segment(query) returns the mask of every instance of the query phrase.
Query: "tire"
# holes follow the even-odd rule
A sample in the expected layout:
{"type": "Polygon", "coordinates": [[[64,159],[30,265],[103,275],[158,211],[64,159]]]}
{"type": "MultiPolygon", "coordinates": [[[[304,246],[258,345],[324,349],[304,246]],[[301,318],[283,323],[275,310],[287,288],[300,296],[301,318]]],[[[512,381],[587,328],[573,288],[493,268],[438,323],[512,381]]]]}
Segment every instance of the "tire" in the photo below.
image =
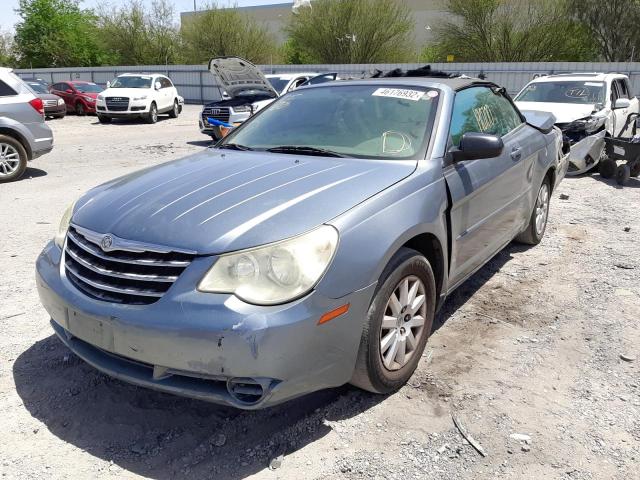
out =
{"type": "Polygon", "coordinates": [[[150,124],[154,124],[157,123],[158,119],[158,111],[155,102],[152,102],[150,108],[149,112],[145,118],[146,123],[150,124]]]}
{"type": "Polygon", "coordinates": [[[620,185],[625,186],[631,176],[631,168],[627,165],[619,165],[616,170],[616,182],[620,185]]]}
{"type": "Polygon", "coordinates": [[[25,148],[19,141],[12,137],[0,134],[0,183],[8,182],[16,180],[23,175],[27,167],[28,156],[25,148]]]}
{"type": "Polygon", "coordinates": [[[177,118],[180,112],[179,109],[179,105],[177,100],[174,100],[173,106],[169,113],[169,117],[172,118],[177,118]]]}
{"type": "Polygon", "coordinates": [[[84,106],[81,102],[77,102],[75,105],[75,111],[76,115],[80,116],[84,116],[86,112],[85,111],[84,106]]]}
{"type": "Polygon", "coordinates": [[[535,245],[539,244],[543,237],[546,230],[551,192],[550,178],[546,176],[539,190],[529,222],[525,230],[514,239],[518,242],[531,245],[535,245]]]}
{"type": "Polygon", "coordinates": [[[640,160],[636,160],[630,170],[630,173],[631,177],[638,177],[640,174],[640,160]]]}
{"type": "Polygon", "coordinates": [[[366,322],[363,330],[354,372],[350,384],[374,393],[385,394],[395,391],[407,382],[417,367],[431,332],[435,310],[436,299],[435,278],[431,266],[426,258],[417,251],[403,247],[393,256],[380,278],[376,292],[368,310],[366,322]],[[393,296],[402,302],[401,288],[405,281],[408,282],[407,290],[411,292],[415,286],[423,294],[424,300],[417,310],[420,314],[413,316],[411,310],[407,310],[407,305],[394,307],[393,296]],[[419,317],[423,318],[423,325],[406,327],[408,322],[419,323],[419,317]],[[415,338],[412,350],[409,338],[415,338]],[[404,345],[404,356],[399,355],[404,345]]]}
{"type": "Polygon", "coordinates": [[[608,158],[602,158],[599,164],[599,172],[602,177],[607,179],[612,178],[615,174],[617,165],[615,160],[608,158]]]}
{"type": "Polygon", "coordinates": [[[106,124],[111,123],[112,119],[109,117],[102,115],[97,114],[99,115],[97,115],[99,123],[106,124]]]}

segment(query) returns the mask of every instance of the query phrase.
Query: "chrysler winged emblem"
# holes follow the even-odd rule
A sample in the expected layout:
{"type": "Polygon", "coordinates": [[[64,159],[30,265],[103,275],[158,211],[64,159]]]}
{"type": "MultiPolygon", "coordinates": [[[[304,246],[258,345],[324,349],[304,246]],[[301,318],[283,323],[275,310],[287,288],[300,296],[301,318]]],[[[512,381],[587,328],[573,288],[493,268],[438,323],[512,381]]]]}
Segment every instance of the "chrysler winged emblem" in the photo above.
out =
{"type": "Polygon", "coordinates": [[[110,250],[113,244],[113,237],[109,234],[107,234],[102,237],[100,245],[101,245],[102,250],[106,252],[110,250]]]}

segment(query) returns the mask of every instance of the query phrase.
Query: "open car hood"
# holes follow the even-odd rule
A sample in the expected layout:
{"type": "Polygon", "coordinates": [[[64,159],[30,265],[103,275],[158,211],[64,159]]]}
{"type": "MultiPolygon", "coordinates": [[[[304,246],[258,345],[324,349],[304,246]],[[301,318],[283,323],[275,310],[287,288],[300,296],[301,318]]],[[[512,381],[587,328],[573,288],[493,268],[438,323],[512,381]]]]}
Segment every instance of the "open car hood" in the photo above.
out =
{"type": "Polygon", "coordinates": [[[516,106],[522,111],[540,111],[552,113],[556,118],[556,123],[562,124],[571,122],[589,116],[594,110],[598,110],[598,106],[591,104],[548,103],[544,102],[528,102],[516,101],[516,106]]]}
{"type": "Polygon", "coordinates": [[[251,91],[264,92],[271,94],[274,98],[278,96],[277,92],[273,88],[270,83],[259,69],[250,62],[239,57],[220,57],[209,60],[209,70],[213,75],[217,76],[223,89],[232,98],[236,96],[241,92],[251,91]]]}

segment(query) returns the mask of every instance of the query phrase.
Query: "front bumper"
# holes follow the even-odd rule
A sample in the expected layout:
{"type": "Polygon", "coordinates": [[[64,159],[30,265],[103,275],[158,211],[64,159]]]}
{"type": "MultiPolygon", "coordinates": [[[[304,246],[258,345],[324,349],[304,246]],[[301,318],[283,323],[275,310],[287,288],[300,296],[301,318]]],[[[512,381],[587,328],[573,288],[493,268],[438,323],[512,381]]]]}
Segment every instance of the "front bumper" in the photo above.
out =
{"type": "Polygon", "coordinates": [[[604,148],[604,138],[607,132],[603,130],[595,134],[587,137],[572,145],[569,156],[569,167],[567,172],[567,176],[574,176],[584,173],[594,167],[599,163],[600,157],[604,148]]]}
{"type": "Polygon", "coordinates": [[[67,111],[65,103],[61,105],[51,106],[49,107],[45,106],[44,108],[45,116],[61,115],[65,115],[67,111]]]}
{"type": "Polygon", "coordinates": [[[197,257],[164,296],[154,304],[143,306],[122,305],[92,299],[79,291],[67,280],[60,266],[62,252],[51,242],[39,256],[36,266],[37,288],[43,305],[51,317],[54,330],[64,343],[80,357],[105,373],[129,382],[167,392],[247,409],[262,408],[317,390],[341,385],[349,381],[353,372],[363,326],[374,285],[338,299],[325,298],[317,292],[285,305],[264,307],[249,305],[230,295],[200,293],[193,288],[213,263],[214,257],[197,257]],[[318,319],[325,313],[347,303],[351,304],[347,313],[325,324],[317,325],[318,319]]]}
{"type": "Polygon", "coordinates": [[[149,114],[150,104],[129,104],[128,109],[126,110],[112,110],[108,109],[104,103],[100,104],[96,104],[95,110],[97,114],[107,116],[113,118],[128,118],[142,116],[149,114]]]}

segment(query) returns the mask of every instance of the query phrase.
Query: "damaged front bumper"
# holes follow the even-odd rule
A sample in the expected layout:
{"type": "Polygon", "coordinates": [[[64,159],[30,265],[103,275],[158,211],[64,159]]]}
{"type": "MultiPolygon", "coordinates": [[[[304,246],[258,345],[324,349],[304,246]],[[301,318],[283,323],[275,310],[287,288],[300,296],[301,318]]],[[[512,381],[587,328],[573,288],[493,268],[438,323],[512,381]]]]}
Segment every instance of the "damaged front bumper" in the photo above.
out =
{"type": "Polygon", "coordinates": [[[568,141],[570,145],[568,176],[574,176],[587,172],[598,164],[604,148],[604,138],[606,134],[604,127],[605,117],[590,117],[567,124],[559,124],[557,125],[562,131],[565,141],[568,141]]]}
{"type": "Polygon", "coordinates": [[[255,409],[273,405],[316,390],[342,385],[351,379],[366,313],[375,284],[339,299],[328,298],[315,291],[303,298],[287,304],[267,307],[246,304],[232,295],[197,292],[195,286],[214,261],[215,257],[197,257],[182,274],[167,293],[155,303],[142,306],[111,303],[91,298],[75,288],[66,277],[61,264],[62,251],[51,242],[39,256],[36,265],[36,282],[41,301],[51,318],[54,331],[61,340],[82,359],[109,375],[140,386],[245,409],[255,409]],[[329,322],[318,325],[318,320],[323,314],[345,304],[350,304],[348,312],[329,322]]]}

